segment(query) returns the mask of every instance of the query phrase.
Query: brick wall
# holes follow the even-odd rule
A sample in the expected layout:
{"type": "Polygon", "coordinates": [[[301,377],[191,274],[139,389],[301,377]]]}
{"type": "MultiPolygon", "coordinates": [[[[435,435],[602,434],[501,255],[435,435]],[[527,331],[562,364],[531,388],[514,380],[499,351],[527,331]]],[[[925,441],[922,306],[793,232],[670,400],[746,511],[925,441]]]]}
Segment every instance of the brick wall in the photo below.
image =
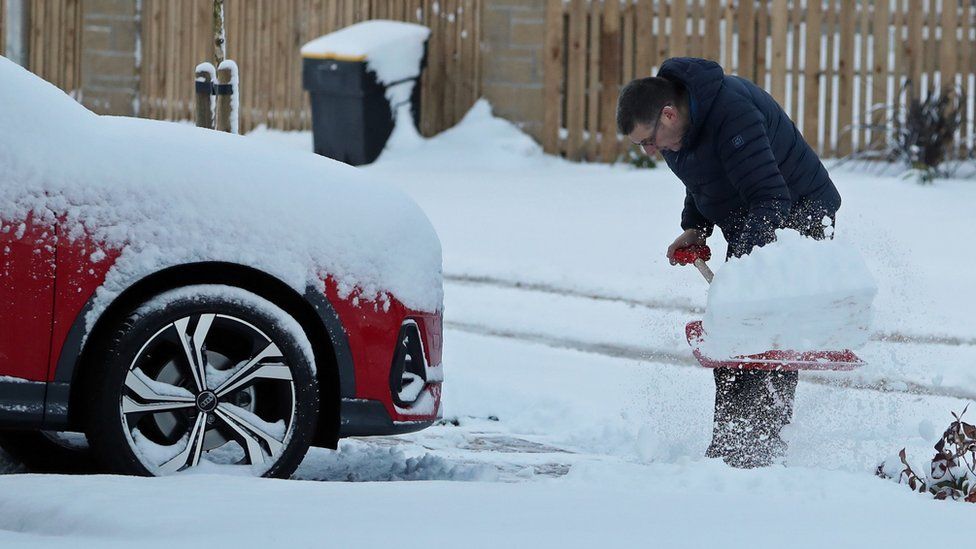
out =
{"type": "Polygon", "coordinates": [[[483,30],[482,47],[482,95],[491,102],[495,114],[518,124],[523,130],[539,139],[543,121],[543,45],[545,25],[545,0],[485,0],[482,19],[483,30]]]}
{"type": "Polygon", "coordinates": [[[137,69],[139,46],[139,24],[138,3],[132,0],[84,0],[83,7],[82,101],[85,106],[101,114],[122,115],[135,115],[137,110],[136,98],[139,85],[137,69]]]}

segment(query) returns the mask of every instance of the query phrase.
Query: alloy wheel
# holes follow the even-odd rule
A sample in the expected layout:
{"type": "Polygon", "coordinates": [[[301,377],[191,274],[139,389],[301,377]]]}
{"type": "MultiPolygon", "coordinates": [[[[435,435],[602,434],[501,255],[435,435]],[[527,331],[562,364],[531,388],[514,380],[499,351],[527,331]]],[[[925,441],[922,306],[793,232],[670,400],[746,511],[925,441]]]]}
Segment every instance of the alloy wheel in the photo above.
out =
{"type": "Polygon", "coordinates": [[[222,465],[249,465],[260,475],[277,461],[292,434],[296,416],[295,380],[279,346],[261,330],[245,320],[228,314],[201,313],[182,317],[162,327],[143,344],[133,359],[125,375],[119,406],[123,429],[130,446],[144,467],[153,475],[168,475],[206,462],[222,465]]]}

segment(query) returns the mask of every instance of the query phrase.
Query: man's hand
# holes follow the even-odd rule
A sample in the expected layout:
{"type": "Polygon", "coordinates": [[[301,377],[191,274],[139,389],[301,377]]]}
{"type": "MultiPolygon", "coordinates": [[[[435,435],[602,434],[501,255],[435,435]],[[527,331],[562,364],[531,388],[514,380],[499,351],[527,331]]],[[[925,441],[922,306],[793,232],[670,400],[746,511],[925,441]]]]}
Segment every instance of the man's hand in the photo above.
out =
{"type": "Polygon", "coordinates": [[[682,248],[697,245],[704,245],[706,241],[703,231],[699,229],[692,228],[686,230],[674,240],[674,242],[668,247],[667,256],[672,266],[677,264],[674,255],[676,250],[682,248]]]}

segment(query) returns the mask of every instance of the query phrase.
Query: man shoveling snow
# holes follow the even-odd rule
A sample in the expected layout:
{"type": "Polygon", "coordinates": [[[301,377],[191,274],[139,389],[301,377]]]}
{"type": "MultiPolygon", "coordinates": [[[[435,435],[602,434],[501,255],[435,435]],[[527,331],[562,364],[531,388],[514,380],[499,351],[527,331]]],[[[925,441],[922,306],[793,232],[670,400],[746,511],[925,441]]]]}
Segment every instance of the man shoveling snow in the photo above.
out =
{"type": "MultiPolygon", "coordinates": [[[[744,78],[725,74],[717,62],[693,58],[673,58],[664,62],[657,76],[634,80],[624,87],[618,100],[617,128],[649,156],[660,151],[669,167],[687,187],[681,221],[683,232],[668,248],[668,258],[675,264],[675,250],[704,244],[717,224],[728,243],[728,257],[739,257],[775,240],[775,229],[790,228],[817,240],[830,236],[841,199],[822,162],[781,107],[762,89],[744,78]]],[[[716,387],[713,436],[705,456],[722,458],[733,467],[766,466],[784,454],[787,446],[780,436],[782,428],[791,421],[794,397],[798,378],[796,371],[785,372],[715,368],[714,373],[716,387]]]]}

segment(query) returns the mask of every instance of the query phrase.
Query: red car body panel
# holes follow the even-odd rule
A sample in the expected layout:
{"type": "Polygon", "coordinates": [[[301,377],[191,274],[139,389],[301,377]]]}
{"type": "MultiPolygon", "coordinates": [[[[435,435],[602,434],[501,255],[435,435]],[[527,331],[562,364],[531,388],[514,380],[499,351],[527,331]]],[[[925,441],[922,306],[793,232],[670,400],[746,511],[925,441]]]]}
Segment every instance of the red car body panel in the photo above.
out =
{"type": "MultiPolygon", "coordinates": [[[[1,263],[0,294],[0,376],[10,376],[29,381],[48,383],[47,424],[38,426],[57,428],[57,421],[67,421],[66,403],[51,404],[51,395],[66,395],[69,390],[53,382],[70,383],[71,374],[58,370],[73,366],[82,347],[69,345],[72,333],[89,328],[86,317],[98,289],[102,284],[122,250],[105,248],[93,242],[81,231],[63,231],[70,234],[57,239],[55,223],[43,223],[33,215],[19,223],[15,220],[4,223],[0,238],[1,263]]],[[[340,376],[354,376],[353,380],[342,380],[341,387],[355,387],[351,394],[341,393],[344,411],[346,401],[381,405],[392,424],[428,424],[440,416],[440,375],[424,388],[436,405],[415,412],[395,406],[392,398],[390,374],[401,325],[408,319],[416,321],[420,330],[428,365],[439,370],[441,363],[442,318],[440,312],[431,313],[411,310],[392,297],[384,301],[366,300],[356,291],[347,296],[340,296],[337,282],[330,277],[324,277],[325,298],[340,322],[342,334],[331,334],[334,339],[344,337],[352,365],[351,370],[340,369],[340,376]]],[[[389,434],[361,429],[352,429],[357,434],[389,434]]]]}
{"type": "Polygon", "coordinates": [[[32,213],[22,220],[3,220],[0,232],[0,330],[0,374],[42,383],[48,379],[49,343],[51,339],[51,325],[54,306],[55,258],[55,226],[44,221],[42,217],[32,213]]]}
{"type": "MultiPolygon", "coordinates": [[[[394,298],[384,302],[364,300],[355,293],[341,298],[334,280],[326,278],[326,297],[333,306],[345,330],[353,362],[356,366],[355,399],[381,401],[393,421],[412,421],[435,418],[436,414],[404,414],[396,410],[391,398],[389,376],[400,328],[404,320],[411,318],[417,321],[420,327],[428,363],[437,368],[441,367],[441,313],[432,314],[411,310],[394,298]]],[[[439,410],[440,386],[436,385],[430,388],[437,400],[439,410]]]]}
{"type": "Polygon", "coordinates": [[[64,237],[59,239],[56,258],[55,313],[51,330],[52,334],[50,359],[47,381],[56,380],[57,366],[71,327],[76,321],[85,322],[83,317],[86,305],[104,281],[107,273],[121,252],[117,250],[97,246],[85,237],[76,238],[64,237]],[[98,254],[99,261],[93,261],[93,254],[98,254]]]}

